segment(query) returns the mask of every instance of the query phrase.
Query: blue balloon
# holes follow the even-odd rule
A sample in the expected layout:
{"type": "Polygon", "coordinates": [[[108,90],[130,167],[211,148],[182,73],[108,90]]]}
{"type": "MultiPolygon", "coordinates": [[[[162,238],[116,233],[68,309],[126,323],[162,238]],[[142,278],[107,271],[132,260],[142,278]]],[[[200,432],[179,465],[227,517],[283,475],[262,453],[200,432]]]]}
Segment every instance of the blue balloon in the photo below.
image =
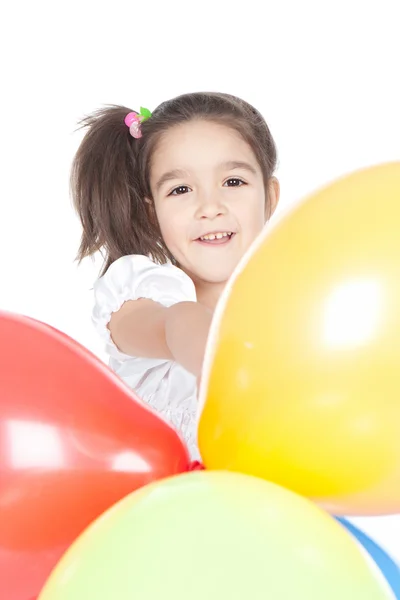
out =
{"type": "Polygon", "coordinates": [[[396,600],[400,600],[400,566],[376,543],[364,533],[348,521],[342,518],[336,518],[358,541],[371,556],[385,577],[392,590],[395,595],[396,600]]]}

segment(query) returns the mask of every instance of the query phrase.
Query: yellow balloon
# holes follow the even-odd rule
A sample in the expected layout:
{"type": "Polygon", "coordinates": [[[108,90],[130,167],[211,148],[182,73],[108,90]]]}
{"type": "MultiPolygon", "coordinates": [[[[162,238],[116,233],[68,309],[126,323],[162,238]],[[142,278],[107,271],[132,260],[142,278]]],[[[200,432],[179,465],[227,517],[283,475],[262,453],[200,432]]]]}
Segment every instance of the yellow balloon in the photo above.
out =
{"type": "Polygon", "coordinates": [[[335,514],[387,514],[400,512],[400,163],[391,163],[356,172],[337,181],[300,203],[261,237],[237,270],[218,308],[210,337],[202,387],[200,392],[199,445],[205,466],[210,469],[225,469],[254,475],[277,483],[316,501],[335,514]]]}

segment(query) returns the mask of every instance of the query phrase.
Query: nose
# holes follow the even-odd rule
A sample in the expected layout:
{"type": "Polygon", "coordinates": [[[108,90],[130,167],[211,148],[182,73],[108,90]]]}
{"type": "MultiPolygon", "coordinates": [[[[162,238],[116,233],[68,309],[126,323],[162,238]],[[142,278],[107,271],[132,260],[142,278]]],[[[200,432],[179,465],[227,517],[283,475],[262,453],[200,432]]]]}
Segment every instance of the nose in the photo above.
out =
{"type": "Polygon", "coordinates": [[[198,219],[209,219],[211,220],[215,218],[226,214],[226,208],[220,196],[216,190],[211,191],[213,192],[204,192],[198,195],[198,199],[195,216],[198,219]]]}

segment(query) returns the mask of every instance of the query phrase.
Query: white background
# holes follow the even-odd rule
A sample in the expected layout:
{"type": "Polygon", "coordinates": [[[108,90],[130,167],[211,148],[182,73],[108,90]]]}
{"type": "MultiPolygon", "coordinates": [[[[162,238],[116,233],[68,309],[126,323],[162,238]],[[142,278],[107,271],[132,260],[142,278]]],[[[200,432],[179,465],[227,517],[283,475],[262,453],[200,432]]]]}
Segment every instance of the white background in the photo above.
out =
{"type": "MultiPolygon", "coordinates": [[[[78,118],[107,103],[122,103],[134,109],[144,106],[153,109],[163,100],[184,92],[205,90],[224,91],[240,95],[260,109],[269,123],[278,146],[280,162],[278,174],[282,189],[281,209],[325,183],[359,167],[400,158],[400,4],[398,0],[268,0],[224,1],[156,0],[152,2],[111,0],[55,2],[26,1],[3,4],[0,16],[1,85],[0,274],[0,308],[30,315],[61,329],[103,358],[102,349],[90,322],[91,288],[101,263],[88,261],[78,269],[74,261],[80,234],[79,225],[70,205],[68,182],[70,163],[82,135],[74,132],[78,118]]],[[[400,561],[400,517],[355,520],[400,561]]]]}

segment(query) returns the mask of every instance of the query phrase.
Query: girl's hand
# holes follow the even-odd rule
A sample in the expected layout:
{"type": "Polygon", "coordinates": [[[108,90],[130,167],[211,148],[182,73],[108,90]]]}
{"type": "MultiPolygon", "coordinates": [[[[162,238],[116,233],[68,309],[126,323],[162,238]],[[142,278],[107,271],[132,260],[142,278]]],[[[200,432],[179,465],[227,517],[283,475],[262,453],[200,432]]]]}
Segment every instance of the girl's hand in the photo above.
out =
{"type": "Polygon", "coordinates": [[[149,299],[141,299],[126,302],[118,311],[112,315],[109,327],[113,341],[121,351],[129,355],[150,358],[158,358],[176,361],[200,379],[206,344],[213,314],[208,308],[198,302],[181,302],[167,308],[149,299]]]}
{"type": "Polygon", "coordinates": [[[165,338],[174,360],[196,376],[199,382],[201,373],[207,340],[213,314],[209,309],[198,303],[192,302],[183,302],[174,305],[167,309],[167,313],[165,324],[165,338]]]}

